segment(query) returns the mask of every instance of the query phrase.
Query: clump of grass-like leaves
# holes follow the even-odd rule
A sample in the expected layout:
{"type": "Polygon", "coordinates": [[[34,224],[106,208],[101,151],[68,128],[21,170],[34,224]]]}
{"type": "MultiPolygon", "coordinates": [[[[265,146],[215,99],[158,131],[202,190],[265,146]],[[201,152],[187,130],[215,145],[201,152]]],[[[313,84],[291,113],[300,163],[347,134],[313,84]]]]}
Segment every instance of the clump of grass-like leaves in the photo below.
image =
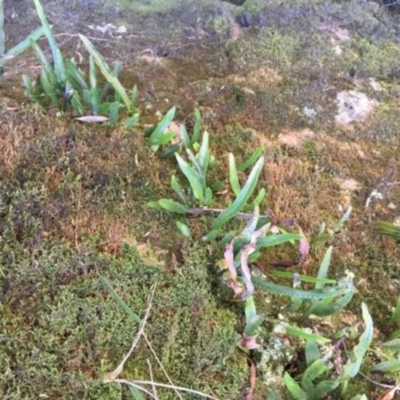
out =
{"type": "MultiPolygon", "coordinates": [[[[27,97],[45,107],[53,107],[61,111],[65,111],[69,105],[80,117],[81,121],[94,122],[108,120],[111,125],[118,123],[120,108],[124,106],[129,116],[134,114],[137,100],[137,87],[133,88],[132,94],[130,98],[117,78],[121,68],[121,63],[116,63],[112,70],[90,41],[83,34],[79,36],[89,53],[89,71],[88,76],[79,68],[74,59],[65,60],[62,55],[58,46],[39,0],[34,0],[37,12],[42,24],[43,29],[50,46],[53,60],[49,60],[36,41],[31,40],[30,44],[42,65],[42,72],[34,83],[27,75],[23,76],[27,97]],[[100,88],[98,84],[98,68],[107,82],[100,88]]],[[[132,126],[137,120],[137,113],[134,119],[129,120],[128,126],[132,126]]]]}
{"type": "MultiPolygon", "coordinates": [[[[196,110],[196,122],[192,139],[181,125],[179,132],[168,130],[176,112],[174,108],[169,110],[161,121],[147,132],[148,143],[154,151],[163,148],[162,156],[174,155],[181,173],[179,177],[171,176],[171,187],[178,200],[166,198],[150,202],[148,206],[179,214],[195,216],[205,214],[213,216],[210,231],[203,236],[203,241],[219,240],[219,247],[224,249],[224,259],[218,263],[225,271],[226,284],[233,290],[235,301],[242,301],[244,305],[245,326],[238,346],[250,355],[250,351],[258,349],[257,337],[264,321],[264,316],[257,313],[254,295],[256,288],[278,295],[285,296],[290,299],[283,312],[302,314],[302,318],[307,319],[311,316],[325,317],[338,313],[350,302],[355,292],[352,273],[347,270],[344,278],[337,280],[327,278],[333,247],[328,247],[316,278],[282,270],[268,271],[276,278],[290,278],[293,282],[291,287],[273,282],[265,276],[252,275],[251,265],[258,259],[265,248],[299,241],[299,260],[271,263],[277,266],[302,266],[304,270],[311,246],[320,246],[332,238],[349,218],[352,211],[350,207],[337,224],[331,230],[322,225],[318,235],[309,242],[298,225],[298,233],[287,232],[279,225],[271,212],[261,213],[260,208],[263,204],[266,193],[264,187],[256,191],[264,164],[263,148],[258,148],[247,161],[237,167],[233,153],[228,156],[228,179],[233,196],[224,209],[218,208],[214,203],[213,183],[209,179],[209,167],[219,165],[211,155],[209,147],[209,135],[207,131],[200,135],[201,114],[196,110]],[[233,219],[238,221],[234,230],[224,232],[224,226],[233,219]],[[250,169],[243,187],[240,183],[238,172],[244,173],[250,169]],[[302,283],[308,285],[307,289],[302,289],[302,283]],[[315,284],[313,289],[309,289],[309,284],[315,284]]],[[[342,357],[342,370],[336,374],[332,373],[332,366],[337,360],[338,354],[345,351],[341,346],[345,337],[343,333],[327,354],[322,354],[316,343],[330,343],[333,339],[306,332],[293,326],[286,326],[286,334],[306,341],[307,369],[298,377],[294,378],[286,372],[283,382],[294,399],[320,399],[341,386],[343,394],[349,381],[357,375],[372,339],[373,325],[367,306],[363,304],[362,308],[365,329],[352,353],[342,357]]],[[[185,237],[191,237],[190,227],[178,220],[177,227],[185,237]]],[[[280,399],[277,394],[270,392],[273,398],[280,399]]]]}

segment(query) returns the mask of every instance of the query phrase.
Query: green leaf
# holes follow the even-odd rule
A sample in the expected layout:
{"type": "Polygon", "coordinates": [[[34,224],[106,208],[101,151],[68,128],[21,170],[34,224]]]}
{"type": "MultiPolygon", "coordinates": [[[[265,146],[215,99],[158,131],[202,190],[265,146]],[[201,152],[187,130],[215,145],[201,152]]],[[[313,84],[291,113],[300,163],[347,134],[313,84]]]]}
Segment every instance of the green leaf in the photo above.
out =
{"type": "Polygon", "coordinates": [[[302,390],[297,382],[286,372],[285,371],[284,378],[284,383],[286,387],[291,394],[294,398],[296,400],[307,400],[307,394],[302,390]]]}
{"type": "Polygon", "coordinates": [[[397,300],[397,304],[395,309],[392,315],[391,320],[393,323],[397,322],[400,317],[400,295],[397,300]]]}
{"type": "Polygon", "coordinates": [[[209,241],[213,240],[217,237],[218,233],[218,230],[212,230],[212,231],[207,234],[208,235],[203,236],[202,240],[206,242],[209,241]]]}
{"type": "Polygon", "coordinates": [[[66,73],[67,79],[71,84],[74,89],[78,91],[86,90],[90,89],[86,81],[82,71],[76,64],[73,58],[70,60],[66,60],[66,73]]]}
{"type": "Polygon", "coordinates": [[[186,205],[188,205],[188,201],[186,196],[182,188],[176,178],[175,175],[172,175],[171,180],[171,186],[174,191],[182,202],[186,205]]]}
{"type": "Polygon", "coordinates": [[[111,296],[116,300],[119,305],[128,315],[132,320],[140,324],[142,322],[139,316],[134,313],[133,312],[122,299],[113,289],[109,283],[104,277],[100,275],[99,278],[104,287],[105,287],[111,296]]]}
{"type": "Polygon", "coordinates": [[[185,126],[186,125],[180,124],[180,132],[183,144],[186,149],[190,149],[191,148],[191,144],[188,133],[185,126]]]}
{"type": "Polygon", "coordinates": [[[263,237],[260,237],[257,241],[257,247],[260,248],[276,246],[288,242],[295,240],[300,240],[303,238],[301,235],[288,233],[283,233],[285,234],[269,234],[263,237]]]}
{"type": "Polygon", "coordinates": [[[43,70],[41,75],[40,78],[40,82],[42,86],[44,91],[50,100],[52,105],[53,106],[60,110],[62,108],[57,93],[57,87],[56,87],[50,82],[48,74],[47,74],[46,70],[43,70]]]}
{"type": "MultiPolygon", "coordinates": [[[[333,248],[330,246],[326,252],[324,256],[323,260],[320,266],[317,277],[320,279],[326,279],[329,267],[333,248]]],[[[323,281],[316,282],[315,289],[323,289],[324,285],[323,281]]]]}
{"type": "Polygon", "coordinates": [[[192,146],[199,141],[201,125],[202,121],[201,114],[200,112],[196,107],[194,111],[195,115],[195,121],[193,129],[193,134],[191,142],[192,146]]]}
{"type": "Polygon", "coordinates": [[[175,115],[176,110],[175,106],[168,111],[158,124],[154,125],[151,129],[146,132],[145,136],[152,140],[156,140],[162,136],[172,121],[175,115]]]}
{"type": "Polygon", "coordinates": [[[42,6],[39,0],[34,0],[35,5],[37,12],[37,14],[40,20],[51,49],[53,57],[54,63],[54,69],[58,79],[57,78],[58,82],[65,82],[66,78],[65,69],[62,56],[52,32],[51,27],[48,22],[46,17],[42,6]]]}
{"type": "Polygon", "coordinates": [[[213,195],[212,191],[210,187],[207,187],[205,191],[204,204],[205,206],[209,206],[210,205],[212,201],[213,195]]]}
{"type": "Polygon", "coordinates": [[[333,229],[333,230],[336,234],[341,228],[344,223],[349,219],[352,212],[352,207],[350,206],[340,220],[335,226],[333,229]]]}
{"type": "Polygon", "coordinates": [[[227,233],[226,233],[224,237],[223,237],[219,243],[219,246],[223,248],[224,247],[230,242],[234,239],[237,234],[237,231],[231,231],[227,233]]]}
{"type": "Polygon", "coordinates": [[[307,366],[309,366],[314,362],[322,357],[316,341],[312,340],[307,340],[305,348],[305,352],[306,362],[307,366]]]}
{"type": "Polygon", "coordinates": [[[311,340],[318,342],[327,343],[331,342],[331,340],[327,338],[325,338],[319,335],[306,332],[302,330],[294,328],[288,326],[284,329],[286,329],[286,334],[298,337],[302,339],[311,340]]]}
{"type": "Polygon", "coordinates": [[[142,392],[137,388],[130,385],[127,385],[134,399],[135,400],[145,400],[145,398],[142,392]]]}
{"type": "Polygon", "coordinates": [[[263,147],[258,147],[260,148],[257,148],[248,160],[241,164],[238,168],[238,170],[243,172],[244,171],[252,165],[258,158],[262,153],[264,149],[263,147]]]}
{"type": "Polygon", "coordinates": [[[152,135],[149,139],[148,144],[151,146],[159,146],[167,144],[171,139],[175,136],[176,132],[172,131],[168,132],[166,132],[158,136],[154,136],[152,135]]]}
{"type": "Polygon", "coordinates": [[[81,40],[87,49],[94,59],[96,64],[107,81],[112,85],[114,89],[120,96],[128,111],[129,112],[134,108],[124,88],[121,84],[116,76],[112,72],[106,62],[100,54],[95,48],[88,38],[81,34],[78,34],[81,40]]]}
{"type": "Polygon", "coordinates": [[[400,371],[400,359],[391,359],[391,360],[379,363],[372,367],[371,371],[378,371],[386,373],[387,372],[396,372],[400,371]]]}
{"type": "Polygon", "coordinates": [[[235,217],[246,204],[248,200],[252,194],[258,182],[259,176],[263,168],[264,164],[264,159],[262,156],[257,162],[253,168],[244,186],[235,200],[228,208],[221,212],[217,218],[213,221],[212,228],[213,230],[221,228],[226,222],[235,217]]]}
{"type": "Polygon", "coordinates": [[[379,234],[387,236],[392,238],[396,240],[400,240],[400,227],[388,222],[383,221],[379,221],[375,223],[379,231],[379,234]]]}
{"type": "Polygon", "coordinates": [[[309,309],[305,315],[307,318],[312,314],[320,317],[324,317],[338,313],[341,310],[348,305],[352,298],[354,294],[355,290],[353,285],[349,285],[348,292],[334,301],[328,302],[321,301],[315,304],[309,309]]]}
{"type": "Polygon", "coordinates": [[[109,117],[109,123],[112,127],[113,126],[117,125],[118,121],[119,112],[120,104],[119,102],[114,102],[110,104],[109,117]]]}
{"type": "Polygon", "coordinates": [[[202,144],[201,145],[199,151],[197,155],[198,162],[201,168],[203,177],[206,177],[209,161],[210,156],[209,155],[209,135],[207,131],[206,130],[203,134],[202,144]]]}
{"type": "Polygon", "coordinates": [[[234,155],[231,153],[229,153],[229,180],[232,190],[236,196],[238,196],[241,190],[241,188],[238,177],[236,168],[234,155]]]}
{"type": "Polygon", "coordinates": [[[315,380],[317,378],[327,371],[327,367],[324,360],[320,358],[316,360],[307,368],[302,377],[302,382],[307,379],[311,381],[315,380]]]}
{"type": "Polygon", "coordinates": [[[246,322],[246,325],[244,330],[244,334],[247,336],[251,337],[255,336],[259,328],[263,322],[265,318],[263,316],[259,315],[255,315],[246,322]]]}
{"type": "Polygon", "coordinates": [[[175,154],[175,156],[182,172],[185,175],[189,182],[194,195],[202,204],[204,200],[204,194],[202,185],[200,180],[194,169],[188,165],[188,164],[179,154],[175,154]]]}
{"type": "Polygon", "coordinates": [[[353,353],[355,357],[355,362],[350,362],[344,366],[344,370],[340,381],[347,380],[350,378],[354,378],[358,373],[363,360],[363,358],[370,345],[372,341],[373,335],[373,322],[368,310],[368,308],[365,303],[362,303],[362,312],[365,325],[365,330],[361,336],[358,345],[354,347],[353,353]]]}
{"type": "Polygon", "coordinates": [[[165,159],[169,158],[173,156],[178,152],[180,151],[181,147],[181,145],[177,143],[176,143],[172,145],[167,147],[168,148],[164,149],[160,156],[161,159],[165,159]]]}
{"type": "Polygon", "coordinates": [[[253,201],[250,205],[249,208],[250,210],[254,208],[256,206],[260,205],[261,203],[264,199],[266,195],[266,190],[263,188],[261,188],[261,189],[254,200],[253,201]]]}
{"type": "MultiPolygon", "coordinates": [[[[107,81],[104,85],[100,92],[100,98],[103,99],[109,92],[112,87],[111,83],[107,81]]],[[[120,62],[115,62],[113,66],[113,70],[111,71],[111,75],[115,77],[118,77],[118,75],[122,68],[122,63],[120,62]]]]}
{"type": "Polygon", "coordinates": [[[90,55],[89,58],[89,80],[90,88],[93,89],[97,89],[97,82],[96,69],[96,65],[94,61],[94,59],[92,55],[90,55]]]}
{"type": "Polygon", "coordinates": [[[189,227],[185,224],[180,221],[176,221],[176,224],[178,228],[184,237],[185,236],[186,238],[190,238],[191,236],[189,227]]]}
{"type": "MultiPolygon", "coordinates": [[[[43,25],[35,30],[24,39],[15,46],[8,50],[4,55],[2,54],[0,58],[0,67],[4,66],[7,61],[13,58],[22,53],[30,47],[32,40],[36,42],[39,38],[45,34],[45,30],[43,25]]],[[[51,30],[51,25],[50,28],[51,30]]]]}
{"type": "Polygon", "coordinates": [[[399,351],[400,349],[400,338],[397,338],[392,340],[382,343],[384,344],[381,345],[385,348],[391,349],[393,351],[399,351]]]}
{"type": "Polygon", "coordinates": [[[126,120],[124,126],[127,129],[131,129],[138,123],[139,117],[139,113],[136,113],[131,117],[126,120]]]}
{"type": "Polygon", "coordinates": [[[83,106],[81,102],[78,94],[76,94],[72,97],[71,102],[71,107],[81,116],[85,115],[85,112],[83,106]]]}
{"type": "Polygon", "coordinates": [[[138,99],[139,95],[138,94],[138,90],[137,85],[134,85],[133,90],[132,88],[131,101],[132,106],[136,108],[138,104],[138,99]]]}
{"type": "Polygon", "coordinates": [[[348,292],[348,288],[336,288],[326,291],[321,291],[313,290],[305,291],[284,286],[275,284],[271,282],[266,281],[265,279],[256,277],[252,277],[252,281],[254,285],[264,290],[266,290],[276,294],[304,299],[321,299],[329,297],[330,298],[342,295],[348,292]]]}
{"type": "MultiPolygon", "coordinates": [[[[311,283],[321,282],[325,284],[336,284],[337,282],[336,280],[330,279],[322,279],[304,275],[298,275],[298,276],[302,282],[311,283]]],[[[287,278],[293,280],[294,276],[294,272],[275,270],[271,270],[269,271],[268,271],[270,275],[281,278],[287,278]]]]}
{"type": "Polygon", "coordinates": [[[149,202],[148,205],[151,208],[162,208],[174,213],[182,214],[186,214],[189,212],[189,208],[186,206],[176,202],[169,199],[160,199],[160,200],[153,202],[149,202]]]}
{"type": "Polygon", "coordinates": [[[333,391],[339,386],[340,382],[337,380],[326,380],[318,383],[314,388],[314,393],[315,399],[319,399],[324,398],[326,394],[333,391]]]}

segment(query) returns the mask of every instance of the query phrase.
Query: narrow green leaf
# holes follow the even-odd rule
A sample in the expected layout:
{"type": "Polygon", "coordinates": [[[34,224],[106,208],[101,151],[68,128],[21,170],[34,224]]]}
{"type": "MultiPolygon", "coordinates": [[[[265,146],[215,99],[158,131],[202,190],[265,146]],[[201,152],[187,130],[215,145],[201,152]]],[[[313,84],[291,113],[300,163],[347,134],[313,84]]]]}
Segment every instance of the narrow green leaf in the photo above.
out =
{"type": "Polygon", "coordinates": [[[245,205],[252,194],[258,182],[258,179],[264,165],[264,159],[262,156],[257,162],[253,168],[244,186],[235,200],[229,207],[219,214],[219,216],[213,221],[212,228],[213,230],[221,228],[225,223],[236,216],[245,205]]]}
{"type": "Polygon", "coordinates": [[[311,340],[313,340],[317,342],[327,343],[331,342],[331,340],[316,334],[309,333],[299,329],[293,328],[288,326],[284,329],[286,329],[286,334],[298,337],[302,339],[311,340]]]}
{"type": "Polygon", "coordinates": [[[250,210],[254,208],[256,206],[260,205],[261,203],[264,199],[266,195],[266,190],[263,188],[261,188],[261,189],[254,200],[253,201],[249,207],[250,210]]]}
{"type": "Polygon", "coordinates": [[[66,73],[67,79],[71,84],[74,90],[80,91],[89,89],[89,85],[87,83],[84,75],[82,71],[76,64],[75,59],[70,59],[72,60],[66,60],[65,64],[66,66],[66,73]]]}
{"type": "Polygon", "coordinates": [[[180,201],[186,205],[188,205],[188,201],[184,191],[174,175],[172,175],[171,180],[171,186],[174,191],[177,195],[179,197],[180,201]]]}
{"type": "Polygon", "coordinates": [[[106,289],[112,297],[116,300],[119,305],[128,315],[131,319],[139,324],[142,322],[139,316],[134,313],[127,305],[122,299],[113,289],[109,283],[104,277],[100,275],[99,278],[101,282],[106,289]]]}
{"type": "Polygon", "coordinates": [[[256,317],[257,315],[257,313],[254,298],[255,297],[251,296],[245,300],[245,304],[244,308],[246,321],[246,324],[250,322],[252,318],[256,317]]]}
{"type": "Polygon", "coordinates": [[[400,295],[397,300],[397,304],[395,309],[392,315],[391,320],[393,323],[397,322],[400,317],[400,295]]]}
{"type": "Polygon", "coordinates": [[[48,59],[44,53],[41,49],[37,42],[32,41],[31,46],[40,62],[41,63],[43,68],[47,73],[49,77],[49,81],[53,83],[54,85],[57,81],[57,78],[53,67],[48,59]]]}
{"type": "Polygon", "coordinates": [[[349,219],[352,212],[352,207],[350,206],[340,220],[335,226],[333,229],[333,230],[336,234],[341,228],[344,223],[349,219]]]}
{"type": "Polygon", "coordinates": [[[40,82],[42,86],[44,91],[50,100],[53,107],[55,107],[60,110],[62,108],[60,103],[59,98],[56,92],[57,88],[50,82],[47,72],[44,69],[40,77],[40,82]]]}
{"type": "Polygon", "coordinates": [[[297,382],[286,372],[285,371],[284,378],[284,384],[295,400],[307,400],[308,398],[306,393],[302,390],[297,382]]]}
{"type": "Polygon", "coordinates": [[[266,281],[265,279],[256,277],[252,277],[252,281],[254,285],[264,290],[266,290],[276,294],[304,299],[321,299],[329,297],[330,298],[342,295],[348,292],[348,288],[337,288],[326,291],[321,291],[313,290],[305,291],[284,286],[275,284],[271,282],[266,281]]]}
{"type": "Polygon", "coordinates": [[[322,357],[321,353],[315,340],[307,340],[305,348],[305,352],[306,362],[307,366],[309,366],[314,362],[322,357]]]}
{"type": "Polygon", "coordinates": [[[176,221],[176,224],[178,228],[184,237],[185,236],[186,238],[190,238],[191,236],[189,227],[185,224],[180,221],[176,221]]]}
{"type": "Polygon", "coordinates": [[[171,139],[175,136],[176,132],[170,131],[171,132],[166,132],[158,136],[154,136],[152,135],[149,139],[148,144],[151,146],[159,146],[164,145],[171,141],[171,139]]]}
{"type": "Polygon", "coordinates": [[[136,113],[131,117],[126,120],[124,126],[127,129],[131,129],[138,123],[139,119],[139,113],[136,113]]]}
{"type": "Polygon", "coordinates": [[[397,339],[390,340],[386,342],[383,343],[382,346],[389,349],[393,351],[399,351],[400,349],[400,338],[395,338],[397,339]]]}
{"type": "Polygon", "coordinates": [[[248,320],[246,321],[246,325],[244,331],[245,335],[250,337],[255,336],[259,328],[263,322],[265,318],[263,316],[259,315],[255,315],[248,320]]]}
{"type": "Polygon", "coordinates": [[[114,76],[109,67],[103,58],[98,52],[88,38],[81,34],[78,34],[81,40],[84,44],[86,48],[93,57],[98,67],[105,78],[113,87],[115,91],[119,94],[129,113],[133,108],[132,104],[124,88],[121,84],[116,76],[114,76]]]}
{"type": "Polygon", "coordinates": [[[62,56],[52,32],[51,27],[48,22],[46,17],[42,6],[39,0],[34,0],[35,5],[37,12],[37,14],[40,20],[51,49],[53,57],[54,63],[54,69],[58,79],[58,82],[65,82],[66,78],[65,69],[62,56]]]}
{"type": "MultiPolygon", "coordinates": [[[[30,47],[32,41],[36,42],[40,37],[44,35],[45,31],[44,27],[42,26],[35,30],[24,39],[15,46],[10,49],[5,53],[3,57],[0,58],[0,67],[4,66],[7,61],[13,58],[22,53],[30,47]]],[[[51,30],[51,25],[50,28],[51,30]]]]}
{"type": "Polygon", "coordinates": [[[96,69],[96,65],[94,61],[94,59],[92,55],[90,55],[89,58],[89,80],[90,88],[93,89],[97,89],[97,82],[96,69]]]}
{"type": "Polygon", "coordinates": [[[158,124],[157,124],[148,131],[145,136],[149,137],[149,140],[156,140],[162,137],[162,136],[172,121],[175,115],[176,110],[175,106],[168,111],[158,124]]]}
{"type": "Polygon", "coordinates": [[[206,130],[203,134],[202,143],[196,158],[197,158],[199,164],[202,170],[202,174],[205,178],[206,177],[209,161],[209,135],[207,131],[206,130]]]}
{"type": "Polygon", "coordinates": [[[223,237],[219,243],[219,246],[223,248],[230,242],[234,239],[237,234],[237,231],[231,231],[227,233],[226,233],[224,237],[223,237]]]}
{"type": "Polygon", "coordinates": [[[217,237],[218,233],[218,230],[212,230],[212,231],[207,234],[208,235],[203,236],[202,240],[206,242],[209,241],[213,240],[217,237]]]}
{"type": "MultiPolygon", "coordinates": [[[[320,282],[326,284],[336,284],[337,282],[336,280],[330,279],[322,279],[304,275],[298,275],[300,279],[300,281],[308,283],[315,283],[320,282]]],[[[268,270],[269,274],[276,277],[283,278],[287,278],[293,280],[294,274],[293,272],[277,270],[268,270]]]]}
{"type": "MultiPolygon", "coordinates": [[[[317,277],[320,279],[326,279],[330,263],[333,248],[331,245],[326,252],[324,256],[323,260],[320,266],[317,277]]],[[[316,289],[321,289],[324,287],[324,283],[320,281],[316,283],[315,288],[316,289]]]]}
{"type": "Polygon", "coordinates": [[[133,90],[132,88],[131,101],[132,106],[136,108],[138,104],[138,97],[139,97],[137,85],[134,85],[133,90]]]}
{"type": "Polygon", "coordinates": [[[237,196],[238,196],[242,188],[240,187],[239,178],[236,169],[235,156],[231,153],[229,153],[229,182],[231,185],[232,190],[236,197],[237,196]]]}
{"type": "Polygon", "coordinates": [[[328,369],[323,359],[317,359],[307,368],[302,377],[302,381],[303,383],[303,379],[308,379],[311,381],[315,380],[317,378],[323,374],[328,369]]]}
{"type": "Polygon", "coordinates": [[[191,141],[192,146],[199,141],[201,125],[202,121],[201,114],[200,112],[196,107],[194,112],[195,114],[195,121],[193,129],[193,135],[191,141]]]}
{"type": "Polygon", "coordinates": [[[209,206],[210,205],[212,201],[213,195],[212,191],[210,187],[207,187],[205,191],[204,201],[204,205],[207,206],[209,206]]]}
{"type": "Polygon", "coordinates": [[[350,362],[344,366],[344,370],[341,377],[341,381],[347,380],[350,378],[354,378],[358,373],[363,360],[363,358],[370,345],[372,341],[373,335],[373,322],[368,310],[368,308],[365,303],[362,303],[362,312],[365,325],[365,330],[361,336],[358,345],[354,347],[353,353],[355,357],[355,362],[350,362]]]}
{"type": "Polygon", "coordinates": [[[145,400],[145,398],[142,392],[136,387],[130,386],[132,385],[127,385],[134,399],[135,400],[145,400]]]}
{"type": "Polygon", "coordinates": [[[353,297],[355,291],[352,285],[348,287],[348,292],[334,301],[323,304],[324,302],[322,301],[310,307],[310,308],[305,315],[307,318],[312,314],[320,317],[324,317],[338,313],[341,310],[348,305],[353,297]]]}
{"type": "Polygon", "coordinates": [[[158,202],[163,208],[171,212],[182,214],[187,214],[189,210],[190,209],[186,206],[181,204],[173,201],[169,199],[160,199],[158,202]]]}
{"type": "Polygon", "coordinates": [[[205,191],[206,185],[206,181],[204,173],[203,175],[203,170],[198,160],[194,154],[190,149],[186,149],[186,153],[187,153],[189,159],[193,165],[195,169],[195,171],[198,177],[201,182],[203,189],[203,191],[205,191]]]}
{"type": "Polygon", "coordinates": [[[188,165],[188,164],[179,154],[175,154],[175,156],[182,172],[185,175],[189,182],[194,195],[202,204],[204,200],[204,194],[202,185],[200,180],[194,169],[188,165]]]}
{"type": "Polygon", "coordinates": [[[186,149],[190,149],[191,147],[191,145],[188,133],[185,126],[186,125],[180,124],[180,132],[183,144],[186,149]]]}
{"type": "Polygon", "coordinates": [[[320,399],[326,397],[326,394],[331,392],[333,391],[339,386],[340,382],[336,379],[334,380],[325,380],[318,383],[314,388],[314,393],[315,399],[320,399]]]}
{"type": "MultiPolygon", "coordinates": [[[[103,99],[106,97],[112,87],[111,83],[107,81],[104,85],[100,92],[100,98],[103,99]]],[[[111,71],[111,75],[117,78],[122,68],[122,63],[120,62],[115,62],[113,65],[113,70],[111,71]]]]}
{"type": "Polygon", "coordinates": [[[118,122],[119,113],[120,103],[118,102],[114,102],[110,104],[109,115],[109,124],[112,126],[116,126],[118,122]]]}
{"type": "Polygon", "coordinates": [[[253,164],[255,163],[255,162],[262,153],[264,149],[263,147],[258,147],[260,148],[257,148],[248,160],[241,164],[238,168],[238,170],[243,172],[253,164]]]}
{"type": "Polygon", "coordinates": [[[396,372],[400,371],[400,359],[391,359],[391,360],[379,363],[372,367],[371,371],[378,371],[386,373],[387,372],[396,372]]]}
{"type": "Polygon", "coordinates": [[[84,116],[85,114],[85,112],[82,104],[80,100],[80,98],[78,94],[76,94],[72,97],[71,102],[71,106],[80,116],[84,116]]]}
{"type": "Polygon", "coordinates": [[[260,248],[276,246],[285,243],[295,240],[301,240],[303,236],[296,234],[288,233],[285,233],[281,234],[269,234],[263,237],[260,237],[257,241],[257,247],[260,248]]]}

